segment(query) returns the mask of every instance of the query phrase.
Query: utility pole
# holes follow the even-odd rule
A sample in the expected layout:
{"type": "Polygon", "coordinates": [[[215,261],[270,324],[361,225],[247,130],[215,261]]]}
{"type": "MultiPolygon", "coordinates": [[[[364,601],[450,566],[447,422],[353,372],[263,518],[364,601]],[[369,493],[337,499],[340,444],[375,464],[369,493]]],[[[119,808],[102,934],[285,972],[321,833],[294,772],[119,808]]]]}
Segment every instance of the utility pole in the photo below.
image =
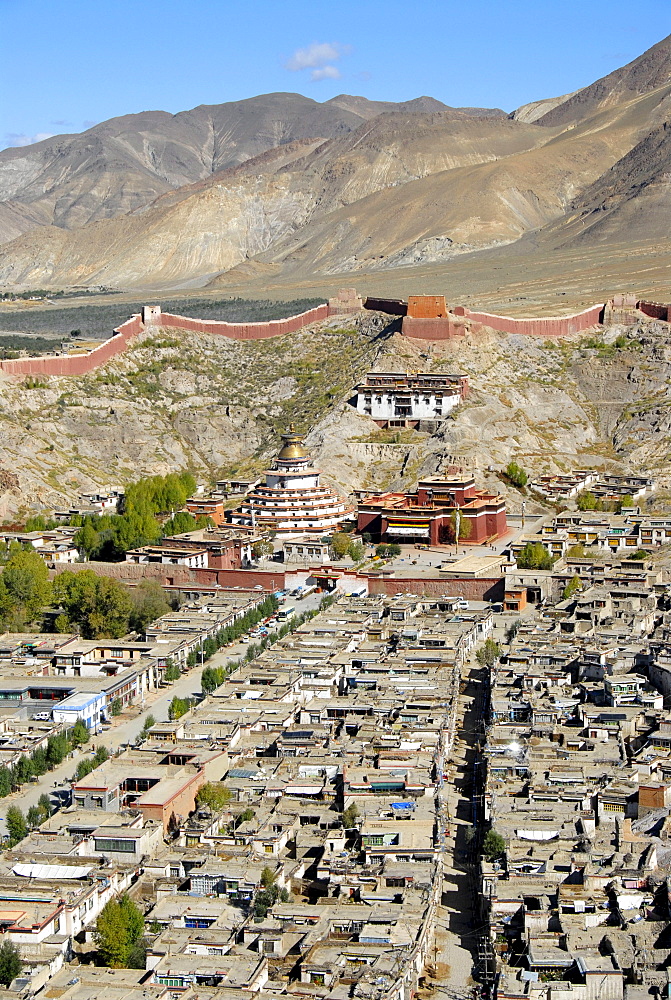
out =
{"type": "Polygon", "coordinates": [[[458,554],[459,548],[459,540],[461,520],[461,513],[458,507],[455,512],[455,532],[456,554],[458,554]]]}

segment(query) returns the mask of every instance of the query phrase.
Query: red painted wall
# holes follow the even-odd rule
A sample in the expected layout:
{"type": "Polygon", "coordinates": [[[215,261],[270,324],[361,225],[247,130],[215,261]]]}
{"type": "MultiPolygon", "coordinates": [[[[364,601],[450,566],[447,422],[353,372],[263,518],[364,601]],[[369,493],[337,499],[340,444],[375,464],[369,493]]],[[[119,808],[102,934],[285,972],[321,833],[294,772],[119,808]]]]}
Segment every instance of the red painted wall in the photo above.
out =
{"type": "MultiPolygon", "coordinates": [[[[35,375],[78,376],[91,371],[126,349],[130,340],[145,328],[140,315],[135,315],[116,329],[110,339],[86,354],[28,358],[0,361],[0,369],[14,376],[35,375]]],[[[161,314],[161,326],[182,329],[193,332],[226,336],[233,339],[244,340],[265,339],[296,331],[310,324],[322,321],[329,316],[329,306],[324,304],[305,312],[282,320],[259,323],[237,324],[193,319],[166,313],[161,314]]]]}
{"type": "Polygon", "coordinates": [[[667,304],[657,303],[642,300],[638,302],[637,308],[647,316],[668,322],[669,320],[669,311],[671,307],[667,304]]]}
{"type": "Polygon", "coordinates": [[[98,347],[86,354],[28,358],[0,361],[0,369],[12,375],[60,375],[65,376],[82,375],[92,370],[126,349],[130,340],[144,328],[140,316],[136,314],[114,331],[114,335],[98,347]]]}
{"type": "Polygon", "coordinates": [[[310,324],[322,321],[329,317],[329,308],[326,303],[300,314],[280,320],[258,323],[232,323],[194,319],[167,313],[161,314],[161,326],[181,329],[202,334],[220,335],[239,340],[253,340],[273,337],[296,331],[310,324]]]}
{"type": "Polygon", "coordinates": [[[599,323],[604,306],[601,302],[579,313],[563,317],[514,318],[481,312],[475,312],[465,307],[457,307],[455,313],[465,316],[472,321],[509,334],[520,334],[547,337],[559,336],[579,332],[599,323]]]}
{"type": "Polygon", "coordinates": [[[455,320],[455,316],[448,316],[444,318],[414,318],[410,316],[404,316],[402,323],[402,335],[416,339],[437,341],[447,340],[462,336],[467,332],[468,326],[464,321],[455,320]]]}

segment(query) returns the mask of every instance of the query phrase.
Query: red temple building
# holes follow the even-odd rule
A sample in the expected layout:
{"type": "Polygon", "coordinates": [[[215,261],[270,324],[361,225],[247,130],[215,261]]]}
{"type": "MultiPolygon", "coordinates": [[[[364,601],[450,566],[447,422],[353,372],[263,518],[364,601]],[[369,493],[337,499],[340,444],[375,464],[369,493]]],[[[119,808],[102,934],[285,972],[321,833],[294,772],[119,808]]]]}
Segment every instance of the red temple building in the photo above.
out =
{"type": "Polygon", "coordinates": [[[454,542],[455,524],[454,512],[459,511],[462,524],[468,522],[471,529],[461,529],[461,541],[471,544],[482,544],[504,535],[507,531],[505,500],[503,496],[476,489],[473,476],[461,470],[420,480],[416,493],[388,492],[365,496],[358,502],[357,529],[359,533],[369,533],[373,540],[385,542],[413,541],[436,545],[454,542]]]}

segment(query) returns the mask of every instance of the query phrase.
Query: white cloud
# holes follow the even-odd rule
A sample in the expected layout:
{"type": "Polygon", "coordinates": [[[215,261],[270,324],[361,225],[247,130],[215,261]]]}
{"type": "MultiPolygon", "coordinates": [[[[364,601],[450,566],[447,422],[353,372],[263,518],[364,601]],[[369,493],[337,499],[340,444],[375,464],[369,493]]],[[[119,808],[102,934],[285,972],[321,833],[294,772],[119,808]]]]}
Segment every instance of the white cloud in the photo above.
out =
{"type": "Polygon", "coordinates": [[[319,81],[325,79],[332,79],[336,80],[341,78],[341,74],[338,68],[332,65],[327,65],[313,70],[310,75],[310,79],[313,81],[319,81]]]}
{"type": "Polygon", "coordinates": [[[313,68],[320,67],[339,58],[341,54],[341,47],[330,43],[316,43],[316,42],[304,48],[297,49],[286,63],[286,68],[292,71],[299,71],[308,68],[313,68]]]}
{"type": "Polygon", "coordinates": [[[351,46],[337,43],[322,43],[314,42],[308,46],[297,49],[285,64],[285,68],[293,72],[299,72],[305,70],[310,70],[310,80],[314,81],[329,80],[336,80],[341,78],[341,71],[333,64],[351,51],[351,46]]]}
{"type": "Polygon", "coordinates": [[[10,133],[6,133],[4,139],[5,146],[14,147],[23,147],[40,142],[53,136],[53,133],[43,132],[39,132],[32,136],[24,134],[10,133]]]}

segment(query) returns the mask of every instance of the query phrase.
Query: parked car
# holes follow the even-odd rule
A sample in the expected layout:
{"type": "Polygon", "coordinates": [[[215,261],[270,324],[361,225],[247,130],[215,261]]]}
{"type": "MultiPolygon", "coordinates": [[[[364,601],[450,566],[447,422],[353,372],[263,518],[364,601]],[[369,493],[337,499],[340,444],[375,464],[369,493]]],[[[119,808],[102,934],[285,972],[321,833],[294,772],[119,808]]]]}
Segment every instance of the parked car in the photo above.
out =
{"type": "Polygon", "coordinates": [[[37,721],[51,721],[51,712],[40,712],[32,715],[32,720],[37,721]]]}

